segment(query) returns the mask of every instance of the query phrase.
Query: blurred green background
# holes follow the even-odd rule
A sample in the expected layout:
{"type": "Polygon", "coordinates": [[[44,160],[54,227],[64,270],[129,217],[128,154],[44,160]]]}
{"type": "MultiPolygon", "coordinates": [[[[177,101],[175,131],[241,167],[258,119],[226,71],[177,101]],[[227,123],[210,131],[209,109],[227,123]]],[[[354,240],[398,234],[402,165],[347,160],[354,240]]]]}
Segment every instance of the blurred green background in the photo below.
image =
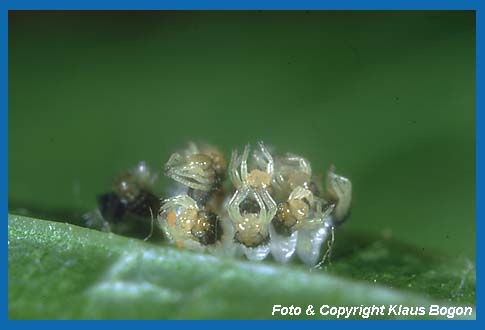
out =
{"type": "Polygon", "coordinates": [[[113,176],[143,159],[159,170],[173,151],[184,146],[189,139],[217,144],[225,151],[262,139],[278,151],[291,151],[309,158],[316,173],[324,172],[332,162],[340,173],[354,181],[353,216],[345,227],[372,233],[385,234],[425,249],[438,249],[475,259],[475,12],[312,12],[255,12],[11,12],[9,16],[9,209],[17,213],[25,209],[33,213],[83,212],[94,208],[96,195],[108,190],[113,176]]]}

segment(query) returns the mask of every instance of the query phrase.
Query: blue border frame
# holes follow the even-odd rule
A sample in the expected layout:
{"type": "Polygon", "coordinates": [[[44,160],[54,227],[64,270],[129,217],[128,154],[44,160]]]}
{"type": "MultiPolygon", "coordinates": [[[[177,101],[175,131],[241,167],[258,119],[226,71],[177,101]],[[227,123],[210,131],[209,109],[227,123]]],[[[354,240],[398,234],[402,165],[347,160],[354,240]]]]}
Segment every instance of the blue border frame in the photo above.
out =
{"type": "MultiPolygon", "coordinates": [[[[1,47],[0,58],[0,100],[2,129],[1,136],[2,161],[1,162],[3,183],[0,192],[3,201],[1,205],[3,214],[7,215],[8,209],[8,75],[8,10],[15,10],[159,10],[163,9],[170,10],[296,10],[476,10],[476,91],[480,90],[483,67],[480,62],[483,53],[480,41],[483,41],[484,29],[483,16],[479,0],[323,0],[319,1],[305,0],[245,0],[134,0],[120,0],[116,1],[104,0],[0,0],[0,43],[1,47]]],[[[481,169],[483,162],[484,123],[483,112],[483,98],[477,91],[476,96],[476,213],[477,222],[476,233],[482,232],[484,208],[479,202],[484,199],[484,181],[481,169]]],[[[1,274],[3,284],[2,289],[4,295],[3,320],[8,320],[8,281],[6,268],[1,274]]],[[[45,326],[50,328],[64,326],[62,323],[45,322],[32,324],[21,321],[8,321],[8,326],[45,326]]],[[[220,327],[237,326],[234,322],[229,325],[225,322],[198,323],[196,326],[220,327]]],[[[483,245],[482,241],[477,239],[477,276],[484,254],[478,253],[483,245]]],[[[132,323],[123,323],[115,321],[108,326],[132,327],[132,323]]],[[[477,309],[482,306],[480,291],[477,286],[477,309]]],[[[295,327],[293,323],[278,322],[278,327],[295,327]]],[[[385,323],[371,321],[368,326],[389,326],[385,323]]],[[[1,255],[3,265],[7,267],[8,255],[5,253],[1,255]]],[[[467,326],[477,326],[481,319],[477,310],[477,322],[467,323],[467,326]]],[[[405,327],[410,325],[399,322],[392,326],[405,327]]],[[[85,325],[74,322],[68,326],[80,327],[85,325]]],[[[8,235],[7,226],[4,226],[4,236],[8,235]]],[[[439,326],[453,326],[448,323],[440,323],[439,326]]],[[[185,323],[182,325],[192,327],[194,323],[185,323]]],[[[262,325],[260,320],[256,325],[253,321],[251,326],[262,325]]],[[[430,325],[418,322],[417,326],[425,326],[430,325]]],[[[97,322],[95,326],[106,327],[97,322]]]]}
{"type": "MultiPolygon", "coordinates": [[[[484,155],[483,150],[483,144],[485,133],[483,130],[485,123],[483,113],[483,96],[478,93],[481,85],[481,78],[484,70],[480,60],[483,56],[483,38],[485,30],[483,21],[484,17],[483,10],[477,10],[476,11],[476,93],[476,236],[478,237],[477,233],[483,232],[483,215],[485,211],[484,206],[479,202],[484,200],[484,182],[483,171],[481,167],[484,163],[483,159],[484,155]]],[[[483,263],[484,258],[482,253],[479,253],[482,249],[484,245],[478,238],[476,247],[477,252],[476,267],[478,278],[480,267],[477,265],[483,263]]],[[[480,291],[477,286],[477,296],[476,306],[482,306],[481,297],[479,294],[480,291]]]]}
{"type": "Polygon", "coordinates": [[[242,10],[246,9],[261,10],[275,9],[280,10],[305,10],[309,9],[344,10],[432,10],[472,10],[477,9],[478,0],[354,0],[279,0],[231,0],[155,0],[119,0],[115,1],[105,0],[71,0],[67,1],[57,0],[4,0],[6,9],[29,10],[54,10],[58,9],[81,10],[142,10],[157,9],[180,10],[242,10]]]}

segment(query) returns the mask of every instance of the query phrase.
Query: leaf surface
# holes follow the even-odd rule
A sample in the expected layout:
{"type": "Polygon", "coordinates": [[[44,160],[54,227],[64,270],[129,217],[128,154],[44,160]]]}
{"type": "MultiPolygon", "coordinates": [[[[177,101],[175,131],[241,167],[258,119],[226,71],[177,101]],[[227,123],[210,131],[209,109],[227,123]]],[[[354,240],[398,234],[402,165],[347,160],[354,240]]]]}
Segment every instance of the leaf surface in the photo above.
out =
{"type": "MultiPolygon", "coordinates": [[[[280,265],[270,261],[258,263],[193,253],[164,246],[158,246],[140,241],[62,223],[9,215],[8,236],[9,318],[14,319],[119,319],[272,319],[273,304],[302,307],[302,315],[293,318],[321,319],[332,317],[319,315],[319,308],[323,305],[336,306],[385,305],[387,310],[388,305],[423,306],[434,304],[445,306],[475,305],[475,266],[467,259],[453,259],[424,252],[402,244],[376,237],[368,237],[346,232],[338,232],[331,264],[321,269],[310,270],[301,264],[280,265]],[[314,306],[315,316],[304,315],[309,304],[314,306]]],[[[415,316],[384,315],[380,318],[415,318],[415,316]]],[[[474,313],[467,318],[476,318],[474,313]]]]}

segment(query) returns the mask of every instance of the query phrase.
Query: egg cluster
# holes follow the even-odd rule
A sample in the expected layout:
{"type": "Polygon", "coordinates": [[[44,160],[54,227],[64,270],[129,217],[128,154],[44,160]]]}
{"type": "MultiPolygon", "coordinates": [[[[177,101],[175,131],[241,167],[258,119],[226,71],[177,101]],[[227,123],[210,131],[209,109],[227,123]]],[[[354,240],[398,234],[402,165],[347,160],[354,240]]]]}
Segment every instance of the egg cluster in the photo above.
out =
{"type": "Polygon", "coordinates": [[[251,260],[262,260],[271,255],[278,262],[288,262],[295,254],[303,262],[309,265],[316,265],[321,257],[321,246],[333,232],[334,227],[343,221],[349,213],[351,200],[351,182],[346,178],[335,174],[333,167],[327,172],[324,186],[313,174],[309,161],[302,157],[291,153],[271,154],[262,141],[253,148],[247,144],[242,152],[234,151],[228,165],[221,151],[212,146],[191,144],[185,150],[172,154],[165,166],[164,173],[175,182],[169,198],[162,199],[157,219],[158,224],[168,241],[181,248],[220,255],[239,256],[244,255],[251,260]]]}

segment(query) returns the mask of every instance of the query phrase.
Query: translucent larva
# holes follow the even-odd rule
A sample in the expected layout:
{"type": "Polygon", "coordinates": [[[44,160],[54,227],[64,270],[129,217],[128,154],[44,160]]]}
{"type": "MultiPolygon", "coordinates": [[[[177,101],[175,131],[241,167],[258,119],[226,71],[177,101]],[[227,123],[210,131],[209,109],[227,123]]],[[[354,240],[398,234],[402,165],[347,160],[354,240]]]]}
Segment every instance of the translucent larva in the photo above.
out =
{"type": "Polygon", "coordinates": [[[160,206],[160,198],[153,191],[154,185],[158,178],[158,174],[151,171],[145,162],[141,161],[135,167],[116,176],[113,182],[111,191],[98,196],[97,201],[98,205],[97,209],[84,215],[83,218],[87,226],[92,228],[115,233],[122,235],[143,238],[149,238],[157,228],[154,224],[154,219],[160,206]]]}
{"type": "Polygon", "coordinates": [[[223,154],[216,148],[208,146],[200,147],[193,143],[184,151],[172,154],[165,167],[164,173],[179,185],[175,193],[163,201],[158,220],[160,226],[171,243],[177,246],[197,251],[230,255],[244,255],[251,260],[264,260],[270,255],[278,262],[286,263],[296,256],[305,264],[312,266],[320,262],[322,246],[333,234],[334,228],[345,220],[350,211],[352,186],[350,180],[335,173],[333,165],[327,173],[324,186],[313,174],[310,163],[307,159],[292,153],[273,155],[262,141],[253,149],[250,145],[246,145],[241,154],[237,151],[233,152],[226,172],[226,165],[223,154]]]}

